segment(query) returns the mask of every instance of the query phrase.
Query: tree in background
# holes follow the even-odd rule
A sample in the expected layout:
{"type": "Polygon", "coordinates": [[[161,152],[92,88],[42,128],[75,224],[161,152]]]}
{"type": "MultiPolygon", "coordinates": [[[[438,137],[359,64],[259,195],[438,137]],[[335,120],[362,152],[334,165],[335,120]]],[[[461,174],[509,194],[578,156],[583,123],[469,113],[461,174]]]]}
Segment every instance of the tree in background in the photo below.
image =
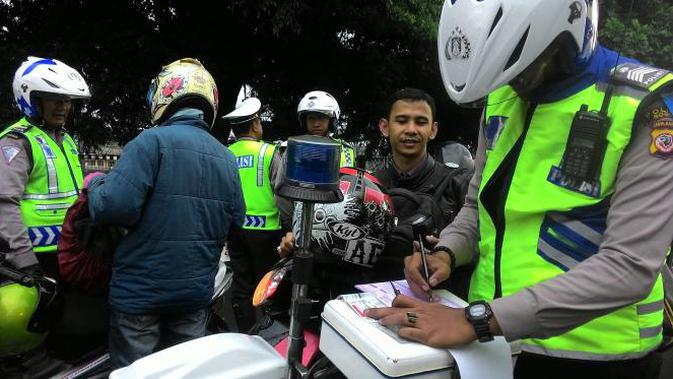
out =
{"type": "Polygon", "coordinates": [[[626,56],[636,58],[643,62],[662,68],[673,69],[673,30],[670,19],[673,14],[673,0],[602,0],[602,7],[601,32],[600,36],[603,43],[626,56]]]}
{"type": "MultiPolygon", "coordinates": [[[[0,122],[7,124],[20,116],[12,100],[10,85],[14,71],[27,55],[58,58],[81,71],[89,82],[93,95],[75,131],[83,143],[93,145],[113,140],[123,144],[137,135],[148,123],[145,96],[150,79],[162,65],[185,56],[199,58],[214,76],[220,89],[221,110],[226,113],[233,107],[238,90],[244,82],[255,88],[273,119],[264,136],[273,140],[301,133],[296,116],[296,106],[301,96],[310,90],[323,89],[333,94],[340,103],[344,120],[343,139],[354,141],[371,141],[373,147],[384,148],[376,126],[389,94],[404,86],[422,87],[437,99],[440,130],[437,140],[457,139],[474,146],[480,109],[461,109],[450,101],[443,87],[438,68],[436,48],[436,30],[443,0],[240,0],[218,1],[156,0],[119,0],[106,2],[90,0],[0,0],[0,79],[0,122]]],[[[601,40],[608,46],[662,67],[671,67],[673,60],[670,30],[666,21],[671,12],[671,0],[641,0],[635,2],[633,16],[624,24],[631,0],[604,0],[601,40]]],[[[219,122],[214,128],[224,140],[229,132],[219,122]]]]}

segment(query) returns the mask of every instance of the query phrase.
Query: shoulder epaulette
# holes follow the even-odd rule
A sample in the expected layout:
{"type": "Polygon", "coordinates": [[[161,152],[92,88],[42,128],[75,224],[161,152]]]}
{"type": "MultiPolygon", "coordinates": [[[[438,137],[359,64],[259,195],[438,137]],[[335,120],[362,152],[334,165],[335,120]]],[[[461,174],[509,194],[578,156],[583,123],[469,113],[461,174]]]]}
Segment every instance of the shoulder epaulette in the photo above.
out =
{"type": "Polygon", "coordinates": [[[11,138],[16,139],[24,138],[24,133],[29,130],[32,126],[32,125],[25,126],[20,126],[16,125],[16,126],[8,126],[4,135],[11,138]]]}
{"type": "Polygon", "coordinates": [[[13,126],[15,127],[10,127],[11,131],[14,132],[20,133],[24,133],[29,130],[32,126],[13,126]]]}
{"type": "Polygon", "coordinates": [[[615,68],[613,78],[618,82],[623,83],[640,88],[648,89],[666,75],[670,73],[670,71],[642,64],[634,63],[623,63],[615,68]]]}

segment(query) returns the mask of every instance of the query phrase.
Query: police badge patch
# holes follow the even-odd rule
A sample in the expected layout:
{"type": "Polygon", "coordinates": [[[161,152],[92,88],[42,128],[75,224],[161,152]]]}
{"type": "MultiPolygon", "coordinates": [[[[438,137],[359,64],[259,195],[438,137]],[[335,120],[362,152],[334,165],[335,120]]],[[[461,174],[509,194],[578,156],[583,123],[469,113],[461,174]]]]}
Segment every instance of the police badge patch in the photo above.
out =
{"type": "Polygon", "coordinates": [[[649,110],[648,114],[646,116],[652,130],[650,132],[651,142],[649,147],[649,151],[651,155],[664,158],[669,158],[673,156],[673,116],[670,110],[663,106],[658,106],[649,110]]]}
{"type": "Polygon", "coordinates": [[[21,148],[14,146],[5,146],[1,149],[3,150],[3,155],[8,166],[12,161],[21,151],[21,148]]]}

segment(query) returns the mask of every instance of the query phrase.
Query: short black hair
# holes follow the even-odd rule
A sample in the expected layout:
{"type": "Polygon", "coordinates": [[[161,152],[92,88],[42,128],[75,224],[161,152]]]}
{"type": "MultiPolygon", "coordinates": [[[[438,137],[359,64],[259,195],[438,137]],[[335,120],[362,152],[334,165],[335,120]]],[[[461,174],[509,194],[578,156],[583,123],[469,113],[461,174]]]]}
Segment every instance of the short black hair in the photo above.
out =
{"type": "Polygon", "coordinates": [[[400,100],[413,102],[418,101],[423,101],[427,103],[431,109],[432,117],[432,122],[436,121],[436,104],[434,98],[428,93],[420,89],[414,88],[404,88],[397,91],[390,96],[388,100],[385,116],[386,120],[390,116],[394,103],[400,100]]]}
{"type": "Polygon", "coordinates": [[[244,135],[246,135],[250,133],[255,119],[253,119],[248,121],[241,124],[237,124],[233,125],[232,126],[231,128],[235,136],[238,138],[244,135]]]}

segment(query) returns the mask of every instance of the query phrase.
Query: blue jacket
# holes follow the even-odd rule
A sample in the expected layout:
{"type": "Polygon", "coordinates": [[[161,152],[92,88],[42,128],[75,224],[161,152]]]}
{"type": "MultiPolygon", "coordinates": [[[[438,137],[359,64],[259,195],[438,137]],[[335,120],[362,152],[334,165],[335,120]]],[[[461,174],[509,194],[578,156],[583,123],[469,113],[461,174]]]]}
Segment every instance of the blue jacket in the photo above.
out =
{"type": "Polygon", "coordinates": [[[124,313],[143,314],[192,311],[208,305],[213,292],[213,284],[221,251],[231,226],[240,227],[244,219],[245,205],[234,155],[208,132],[208,126],[202,119],[202,112],[192,109],[183,109],[159,126],[144,131],[124,148],[121,158],[108,175],[95,178],[89,185],[89,210],[93,220],[127,227],[129,232],[119,245],[114,255],[109,300],[113,308],[124,313]]]}

